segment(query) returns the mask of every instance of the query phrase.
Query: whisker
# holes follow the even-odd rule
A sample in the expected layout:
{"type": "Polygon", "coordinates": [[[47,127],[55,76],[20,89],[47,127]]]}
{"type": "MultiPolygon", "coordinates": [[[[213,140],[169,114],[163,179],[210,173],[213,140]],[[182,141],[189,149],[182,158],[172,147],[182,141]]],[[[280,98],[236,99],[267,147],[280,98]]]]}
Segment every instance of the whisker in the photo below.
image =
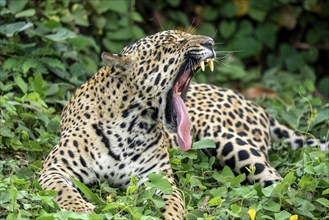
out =
{"type": "Polygon", "coordinates": [[[232,67],[228,64],[224,62],[226,61],[222,60],[219,60],[215,59],[215,61],[217,64],[225,66],[230,68],[232,67]]]}
{"type": "Polygon", "coordinates": [[[221,58],[225,59],[229,57],[231,54],[222,54],[218,56],[217,57],[217,58],[221,58]]]}
{"type": "MultiPolygon", "coordinates": [[[[188,63],[185,67],[184,72],[185,72],[190,68],[190,64],[191,60],[188,60],[188,63]]],[[[184,63],[186,60],[187,59],[184,59],[184,63]]]]}
{"type": "Polygon", "coordinates": [[[217,34],[218,32],[217,28],[213,36],[212,35],[212,39],[213,37],[214,39],[217,34]]]}
{"type": "Polygon", "coordinates": [[[226,59],[232,55],[230,54],[223,54],[221,55],[216,57],[217,60],[217,58],[222,60],[226,59]]]}
{"type": "Polygon", "coordinates": [[[192,69],[195,65],[194,61],[193,60],[189,60],[189,69],[192,69]]]}
{"type": "Polygon", "coordinates": [[[229,62],[229,59],[231,55],[232,54],[226,54],[222,56],[220,56],[215,58],[215,61],[219,63],[224,65],[228,65],[227,62],[228,60],[229,62]]]}
{"type": "Polygon", "coordinates": [[[214,51],[217,53],[215,54],[222,53],[232,53],[243,52],[244,50],[228,51],[224,51],[223,50],[219,51],[214,51]]]}
{"type": "Polygon", "coordinates": [[[200,24],[196,24],[196,26],[193,26],[194,20],[193,20],[191,25],[189,27],[187,32],[191,34],[195,34],[197,29],[197,26],[200,24]]]}
{"type": "Polygon", "coordinates": [[[193,19],[187,30],[188,33],[193,34],[194,30],[193,29],[193,24],[195,20],[195,18],[193,18],[193,19]]]}

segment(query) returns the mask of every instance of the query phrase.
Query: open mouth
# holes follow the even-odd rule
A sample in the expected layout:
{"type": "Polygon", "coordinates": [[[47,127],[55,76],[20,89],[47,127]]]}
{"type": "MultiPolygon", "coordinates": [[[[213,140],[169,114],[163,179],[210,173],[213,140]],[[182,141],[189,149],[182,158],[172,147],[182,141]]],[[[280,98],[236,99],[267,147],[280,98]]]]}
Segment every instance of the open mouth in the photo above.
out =
{"type": "Polygon", "coordinates": [[[166,115],[166,119],[172,131],[177,132],[178,138],[178,142],[184,152],[191,148],[192,141],[192,137],[190,133],[191,129],[191,124],[189,116],[188,111],[184,102],[186,98],[186,94],[188,90],[191,80],[194,75],[200,68],[204,71],[205,69],[205,62],[209,67],[212,72],[214,69],[214,56],[198,61],[187,60],[181,67],[174,82],[173,88],[169,90],[167,97],[166,115]]]}

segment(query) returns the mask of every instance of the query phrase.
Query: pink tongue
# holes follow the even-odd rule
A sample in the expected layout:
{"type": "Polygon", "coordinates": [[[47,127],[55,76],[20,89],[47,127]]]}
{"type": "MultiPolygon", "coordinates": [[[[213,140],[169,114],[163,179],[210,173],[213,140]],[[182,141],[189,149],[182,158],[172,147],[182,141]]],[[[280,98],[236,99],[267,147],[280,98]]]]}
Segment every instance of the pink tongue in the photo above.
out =
{"type": "Polygon", "coordinates": [[[174,93],[173,94],[173,98],[174,108],[176,112],[177,116],[177,125],[178,141],[180,146],[183,151],[186,151],[190,149],[192,143],[192,139],[190,133],[191,125],[187,109],[184,102],[183,101],[180,96],[179,96],[174,93]]]}

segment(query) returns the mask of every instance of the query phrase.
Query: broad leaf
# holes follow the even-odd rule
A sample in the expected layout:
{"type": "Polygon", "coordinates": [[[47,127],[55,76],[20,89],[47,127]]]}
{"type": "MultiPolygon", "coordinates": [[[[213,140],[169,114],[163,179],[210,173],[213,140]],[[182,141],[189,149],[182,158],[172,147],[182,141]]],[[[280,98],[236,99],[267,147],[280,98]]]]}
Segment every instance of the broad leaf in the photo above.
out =
{"type": "Polygon", "coordinates": [[[204,139],[193,143],[192,148],[193,149],[203,149],[216,148],[215,142],[211,139],[204,139]]]}
{"type": "Polygon", "coordinates": [[[75,185],[79,188],[84,195],[94,203],[101,205],[107,204],[103,201],[97,196],[84,184],[76,179],[72,178],[71,179],[75,185]]]}
{"type": "Polygon", "coordinates": [[[165,177],[160,174],[158,174],[152,173],[154,174],[149,174],[148,177],[150,181],[151,182],[146,182],[145,185],[150,187],[154,187],[158,189],[162,192],[166,194],[171,194],[173,193],[173,189],[172,186],[169,181],[165,177]]]}

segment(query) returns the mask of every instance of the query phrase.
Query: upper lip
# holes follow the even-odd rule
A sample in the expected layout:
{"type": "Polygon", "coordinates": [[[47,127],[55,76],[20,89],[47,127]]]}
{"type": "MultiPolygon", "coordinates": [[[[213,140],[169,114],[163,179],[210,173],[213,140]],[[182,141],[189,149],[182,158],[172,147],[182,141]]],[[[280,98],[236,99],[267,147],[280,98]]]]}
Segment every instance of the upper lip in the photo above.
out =
{"type": "Polygon", "coordinates": [[[184,101],[185,101],[187,90],[191,81],[192,78],[197,71],[201,68],[202,71],[206,70],[205,69],[205,64],[208,64],[209,67],[212,72],[214,69],[214,60],[215,56],[214,54],[198,60],[191,58],[186,59],[185,63],[182,65],[174,82],[172,90],[176,93],[180,93],[180,95],[184,101]]]}

